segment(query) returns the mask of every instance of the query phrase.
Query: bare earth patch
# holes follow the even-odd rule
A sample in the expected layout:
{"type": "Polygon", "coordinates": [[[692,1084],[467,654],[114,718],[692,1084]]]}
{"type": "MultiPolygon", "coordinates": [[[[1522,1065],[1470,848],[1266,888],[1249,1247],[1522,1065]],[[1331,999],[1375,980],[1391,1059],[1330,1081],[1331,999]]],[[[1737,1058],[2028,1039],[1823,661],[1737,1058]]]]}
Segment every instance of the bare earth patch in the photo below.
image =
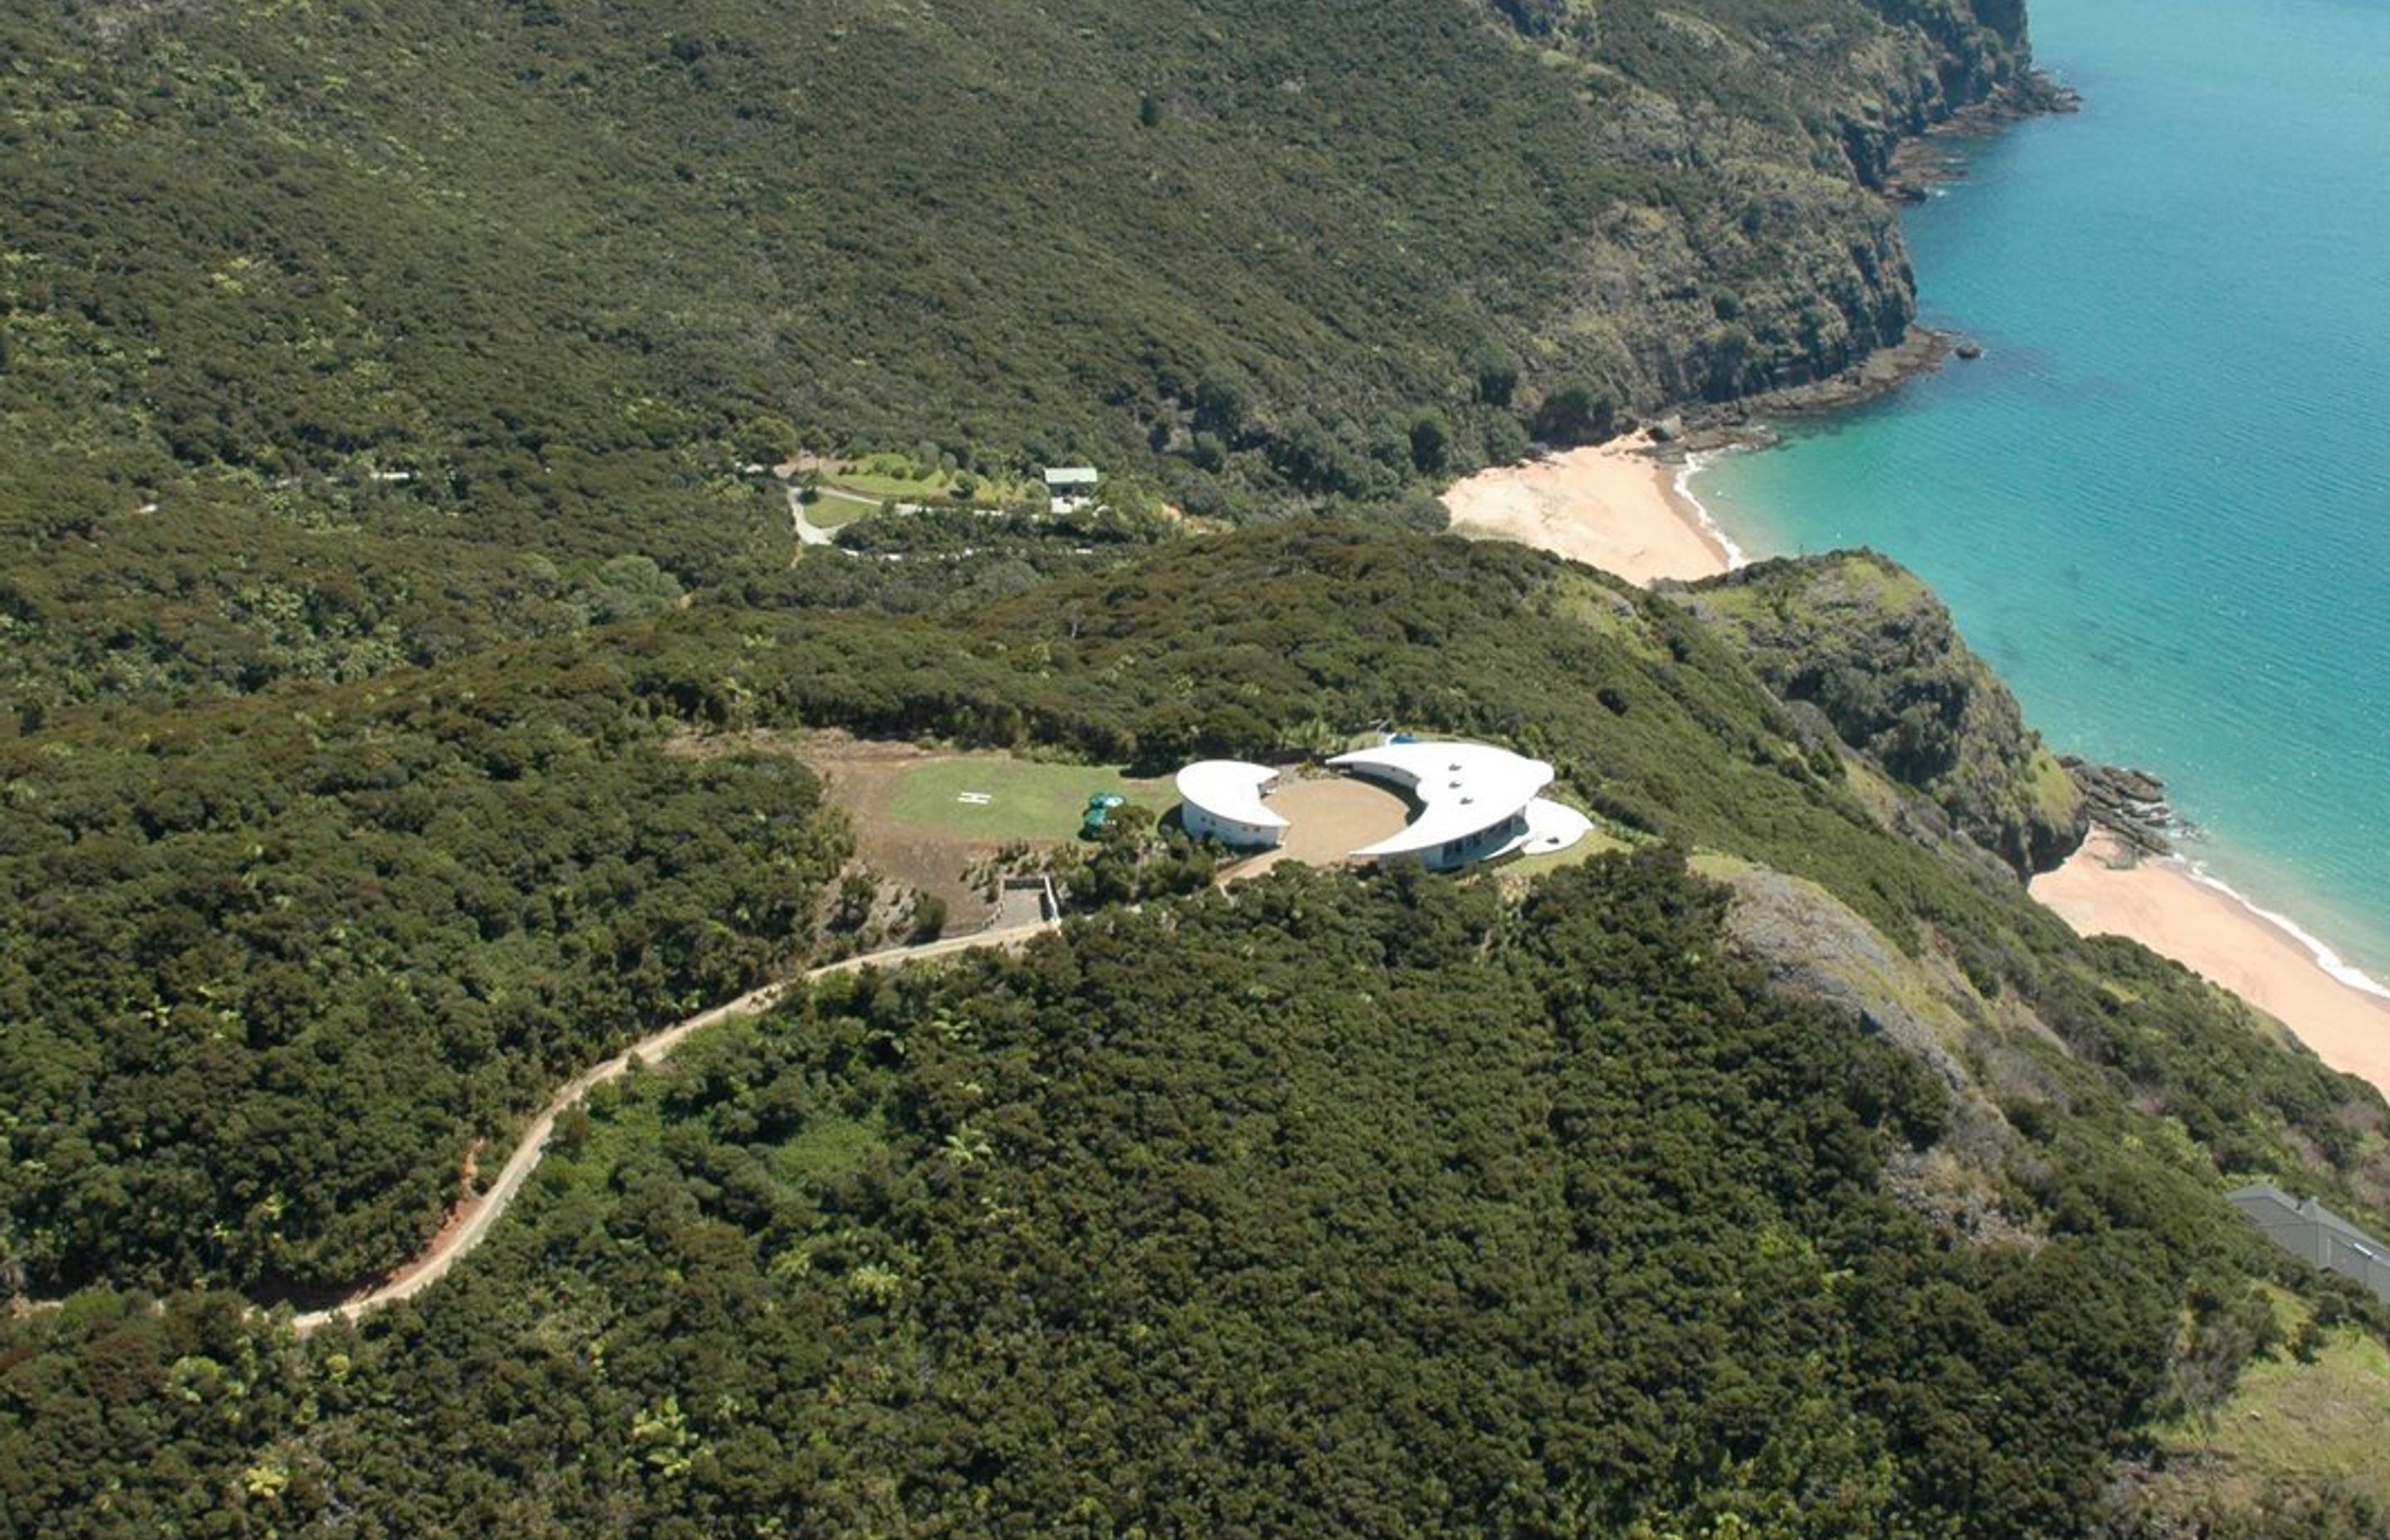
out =
{"type": "Polygon", "coordinates": [[[1231,874],[1236,879],[1258,875],[1283,861],[1292,860],[1321,866],[1338,866],[1355,850],[1394,834],[1409,820],[1410,807],[1400,795],[1386,788],[1354,778],[1336,776],[1301,779],[1281,784],[1267,795],[1267,805],[1291,821],[1281,846],[1239,864],[1231,874]]]}
{"type": "Polygon", "coordinates": [[[958,933],[978,929],[994,916],[994,905],[964,878],[970,866],[997,853],[1002,841],[962,841],[932,831],[902,829],[894,821],[893,806],[907,772],[921,765],[953,757],[902,743],[858,740],[841,733],[810,734],[791,748],[824,779],[829,797],[848,815],[855,835],[857,858],[886,878],[937,896],[948,905],[948,931],[958,933]]]}

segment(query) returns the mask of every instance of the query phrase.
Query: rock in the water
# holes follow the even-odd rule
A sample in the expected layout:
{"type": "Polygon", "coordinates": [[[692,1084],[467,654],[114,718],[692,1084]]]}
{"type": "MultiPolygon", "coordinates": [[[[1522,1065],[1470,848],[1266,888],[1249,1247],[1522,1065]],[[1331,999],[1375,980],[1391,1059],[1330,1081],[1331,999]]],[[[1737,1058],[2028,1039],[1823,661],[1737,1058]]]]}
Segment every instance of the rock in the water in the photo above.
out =
{"type": "Polygon", "coordinates": [[[1957,357],[1962,360],[1971,361],[1978,360],[1984,356],[1984,348],[1978,343],[1972,340],[1962,340],[1954,345],[1954,351],[1957,357]]]}

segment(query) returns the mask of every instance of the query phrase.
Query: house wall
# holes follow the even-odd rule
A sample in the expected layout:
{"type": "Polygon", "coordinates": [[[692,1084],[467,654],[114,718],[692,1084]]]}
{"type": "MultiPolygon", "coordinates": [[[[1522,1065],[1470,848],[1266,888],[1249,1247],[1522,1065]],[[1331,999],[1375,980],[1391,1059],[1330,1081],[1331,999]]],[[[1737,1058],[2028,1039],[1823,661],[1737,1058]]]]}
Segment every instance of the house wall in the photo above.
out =
{"type": "Polygon", "coordinates": [[[1181,825],[1191,837],[1216,841],[1234,848],[1274,848],[1281,842],[1283,830],[1274,828],[1266,828],[1223,817],[1189,802],[1181,802],[1181,825]]]}
{"type": "Polygon", "coordinates": [[[1421,853],[1423,863],[1432,870],[1452,870],[1488,857],[1525,831],[1525,818],[1523,811],[1464,840],[1446,842],[1442,847],[1421,853]]]}
{"type": "Polygon", "coordinates": [[[2390,1256],[2354,1243],[2343,1237],[2327,1233],[2323,1238],[2326,1254],[2321,1265],[2350,1277],[2367,1285],[2379,1297],[2390,1303],[2390,1256]]]}

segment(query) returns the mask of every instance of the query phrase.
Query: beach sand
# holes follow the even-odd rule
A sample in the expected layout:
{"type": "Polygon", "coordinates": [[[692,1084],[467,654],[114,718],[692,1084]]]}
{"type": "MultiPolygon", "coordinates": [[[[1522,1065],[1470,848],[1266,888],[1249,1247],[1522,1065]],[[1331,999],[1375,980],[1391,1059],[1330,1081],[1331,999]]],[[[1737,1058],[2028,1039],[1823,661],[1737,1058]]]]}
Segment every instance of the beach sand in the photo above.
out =
{"type": "Polygon", "coordinates": [[[2282,1021],[2328,1065],[2369,1081],[2390,1097],[2390,1002],[2335,979],[2297,937],[2238,900],[2196,879],[2171,860],[2128,862],[2121,842],[2101,830],[2062,868],[2034,879],[2032,892],[2081,933],[2124,935],[2172,958],[2282,1021]]]}
{"type": "Polygon", "coordinates": [[[1454,533],[1471,537],[1508,539],[1587,563],[1644,586],[1661,578],[1693,579],[1727,571],[1734,555],[1703,522],[1696,507],[1676,491],[1673,468],[1641,453],[1648,443],[1639,434],[1607,444],[1557,453],[1523,465],[1486,470],[1457,483],[1445,496],[1454,533]]]}
{"type": "MultiPolygon", "coordinates": [[[[2390,1001],[2333,978],[2300,938],[2226,892],[2199,881],[2171,860],[2129,861],[2119,841],[2097,831],[2074,859],[2033,882],[2032,892],[2081,933],[2124,935],[2172,958],[2278,1019],[2332,1067],[2366,1079],[2390,1097],[2390,1001]]],[[[1600,568],[1643,586],[1662,578],[1692,579],[1725,572],[1739,559],[1675,486],[1674,468],[1651,458],[1640,435],[1479,473],[1456,484],[1445,496],[1456,534],[1509,539],[1600,568]]]]}

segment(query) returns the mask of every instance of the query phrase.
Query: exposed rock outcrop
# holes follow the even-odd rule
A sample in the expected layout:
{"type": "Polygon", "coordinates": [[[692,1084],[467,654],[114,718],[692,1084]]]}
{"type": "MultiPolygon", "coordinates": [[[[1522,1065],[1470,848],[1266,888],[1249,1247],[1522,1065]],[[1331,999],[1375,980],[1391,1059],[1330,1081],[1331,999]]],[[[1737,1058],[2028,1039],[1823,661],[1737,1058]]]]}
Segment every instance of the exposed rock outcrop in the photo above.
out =
{"type": "Polygon", "coordinates": [[[2165,785],[2154,776],[2141,769],[2095,764],[2069,755],[2061,761],[2083,793],[2089,821],[2114,834],[2131,847],[2147,854],[2163,855],[2172,853],[2171,835],[2179,823],[2165,798],[2165,785]]]}
{"type": "Polygon", "coordinates": [[[1968,836],[2024,877],[2052,868],[2078,847],[2088,827],[2084,794],[2058,760],[2025,725],[2014,698],[1993,672],[1966,648],[1942,602],[1916,576],[1880,554],[1861,552],[1761,563],[1685,589],[1680,597],[1740,649],[1763,680],[1785,700],[1815,707],[1846,745],[1872,760],[1894,780],[1926,794],[1968,836]]]}
{"type": "Polygon", "coordinates": [[[1888,1184],[1903,1201],[1954,1231],[1979,1240],[2032,1245],[2040,1238],[2006,1210],[1998,1174],[2022,1141],[1967,1063],[1967,1047],[1991,1012],[1957,967],[1932,955],[1908,956],[1849,907],[1817,884],[1766,868],[1741,865],[1711,871],[1734,892],[1727,927],[1738,948],[1765,968],[1772,988],[1850,1019],[1864,1032],[1883,1037],[1924,1066],[1949,1094],[1950,1110],[1943,1138],[1931,1150],[1905,1152],[1887,1172],[1888,1184]]]}

